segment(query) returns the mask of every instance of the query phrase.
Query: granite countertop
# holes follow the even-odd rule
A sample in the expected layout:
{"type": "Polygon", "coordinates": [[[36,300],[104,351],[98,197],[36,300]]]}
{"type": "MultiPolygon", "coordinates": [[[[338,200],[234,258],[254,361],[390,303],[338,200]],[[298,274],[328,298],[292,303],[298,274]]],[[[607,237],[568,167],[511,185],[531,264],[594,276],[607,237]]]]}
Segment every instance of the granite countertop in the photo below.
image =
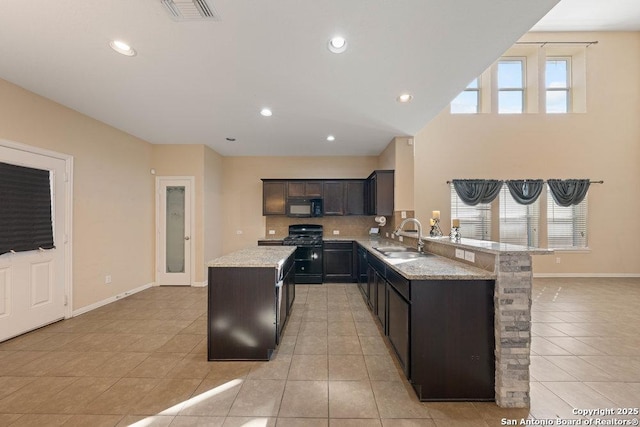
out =
{"type": "Polygon", "coordinates": [[[448,236],[436,237],[429,237],[423,236],[423,240],[456,247],[463,249],[470,249],[493,254],[519,254],[544,255],[553,254],[553,250],[551,249],[524,246],[497,242],[464,238],[457,242],[452,241],[448,236]]]}
{"type": "Polygon", "coordinates": [[[444,257],[432,254],[426,257],[406,259],[395,259],[387,258],[373,248],[380,246],[406,246],[390,239],[370,237],[355,237],[354,240],[367,249],[369,253],[382,261],[389,267],[408,279],[413,280],[493,280],[497,277],[495,273],[475,267],[444,257]]]}
{"type": "Polygon", "coordinates": [[[208,262],[207,267],[270,267],[277,268],[281,266],[288,257],[292,255],[296,248],[295,246],[258,246],[240,250],[223,256],[208,262]]]}

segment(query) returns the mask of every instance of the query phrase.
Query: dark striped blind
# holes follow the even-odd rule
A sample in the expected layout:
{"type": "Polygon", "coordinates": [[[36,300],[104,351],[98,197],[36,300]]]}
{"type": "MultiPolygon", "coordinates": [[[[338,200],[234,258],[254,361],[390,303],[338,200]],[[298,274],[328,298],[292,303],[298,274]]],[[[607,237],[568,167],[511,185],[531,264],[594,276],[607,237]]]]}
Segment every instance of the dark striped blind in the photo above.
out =
{"type": "Polygon", "coordinates": [[[54,248],[52,225],[50,171],[14,165],[0,162],[0,254],[13,251],[17,252],[35,250],[39,248],[48,249],[54,248]]]}

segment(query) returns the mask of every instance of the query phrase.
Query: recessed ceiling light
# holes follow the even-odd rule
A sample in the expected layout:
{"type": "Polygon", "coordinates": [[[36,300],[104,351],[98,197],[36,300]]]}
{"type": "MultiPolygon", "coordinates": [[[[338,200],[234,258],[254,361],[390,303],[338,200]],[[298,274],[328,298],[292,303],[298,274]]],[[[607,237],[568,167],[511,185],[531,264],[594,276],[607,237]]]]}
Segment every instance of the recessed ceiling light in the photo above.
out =
{"type": "Polygon", "coordinates": [[[397,97],[397,101],[401,103],[406,103],[410,102],[413,98],[413,96],[407,93],[403,93],[405,94],[402,94],[397,97]]]}
{"type": "Polygon", "coordinates": [[[347,44],[346,39],[340,36],[336,36],[336,37],[331,38],[328,43],[328,48],[331,52],[336,53],[341,53],[345,51],[347,47],[347,44]]]}
{"type": "Polygon", "coordinates": [[[260,112],[261,115],[267,117],[273,116],[272,115],[272,111],[268,108],[263,108],[260,112]]]}
{"type": "Polygon", "coordinates": [[[136,55],[136,51],[128,44],[122,41],[118,40],[112,40],[109,44],[110,47],[117,52],[126,56],[134,56],[136,55]]]}
{"type": "Polygon", "coordinates": [[[335,141],[336,138],[334,138],[336,137],[332,135],[328,135],[326,139],[326,140],[332,142],[330,141],[335,141]]]}

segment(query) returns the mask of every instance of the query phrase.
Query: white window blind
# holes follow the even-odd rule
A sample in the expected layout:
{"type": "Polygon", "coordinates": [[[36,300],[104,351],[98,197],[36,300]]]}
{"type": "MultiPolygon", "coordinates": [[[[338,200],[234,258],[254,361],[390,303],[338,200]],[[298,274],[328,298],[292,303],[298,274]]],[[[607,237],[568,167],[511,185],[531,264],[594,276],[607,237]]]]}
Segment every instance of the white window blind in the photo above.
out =
{"type": "Polygon", "coordinates": [[[587,247],[587,196],[581,203],[577,205],[566,207],[562,207],[556,204],[547,185],[547,220],[548,248],[557,249],[581,249],[587,247]]]}
{"type": "MultiPolygon", "coordinates": [[[[481,240],[491,240],[491,204],[479,204],[475,206],[466,205],[458,196],[454,188],[453,184],[450,185],[451,199],[451,219],[460,219],[460,231],[463,237],[481,240]]],[[[445,224],[443,228],[443,233],[448,233],[448,228],[445,224]]]]}
{"type": "Polygon", "coordinates": [[[539,242],[540,202],[540,198],[530,205],[523,205],[516,202],[511,195],[506,184],[502,188],[500,195],[500,242],[528,246],[539,247],[539,242]]]}

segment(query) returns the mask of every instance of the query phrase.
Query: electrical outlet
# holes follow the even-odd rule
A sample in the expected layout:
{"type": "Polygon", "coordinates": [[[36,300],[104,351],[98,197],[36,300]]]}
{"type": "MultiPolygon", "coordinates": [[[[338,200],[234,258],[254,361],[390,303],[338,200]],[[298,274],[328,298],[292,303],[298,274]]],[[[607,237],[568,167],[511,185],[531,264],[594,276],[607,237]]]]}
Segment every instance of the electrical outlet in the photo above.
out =
{"type": "Polygon", "coordinates": [[[389,233],[387,232],[385,232],[385,235],[388,239],[389,237],[389,233]]]}
{"type": "Polygon", "coordinates": [[[275,235],[275,230],[270,230],[268,231],[269,235],[275,235]]]}
{"type": "Polygon", "coordinates": [[[464,251],[465,256],[464,257],[465,260],[474,263],[475,261],[475,253],[468,251],[464,251]]]}
{"type": "Polygon", "coordinates": [[[238,235],[242,235],[243,233],[243,231],[241,230],[237,230],[236,233],[238,235]]]}
{"type": "Polygon", "coordinates": [[[556,257],[556,264],[560,264],[561,263],[561,259],[560,257],[556,257]]]}
{"type": "Polygon", "coordinates": [[[401,217],[402,219],[406,219],[407,218],[407,214],[406,211],[401,211],[401,217]]]}
{"type": "Polygon", "coordinates": [[[455,256],[456,258],[465,259],[465,251],[461,249],[455,249],[455,256]]]}
{"type": "Polygon", "coordinates": [[[106,275],[105,278],[105,284],[111,284],[112,282],[112,276],[110,275],[106,275]]]}
{"type": "Polygon", "coordinates": [[[398,240],[401,242],[403,242],[403,236],[398,236],[398,240]]]}
{"type": "Polygon", "coordinates": [[[338,230],[333,230],[333,235],[339,235],[340,233],[340,231],[338,230]]]}

